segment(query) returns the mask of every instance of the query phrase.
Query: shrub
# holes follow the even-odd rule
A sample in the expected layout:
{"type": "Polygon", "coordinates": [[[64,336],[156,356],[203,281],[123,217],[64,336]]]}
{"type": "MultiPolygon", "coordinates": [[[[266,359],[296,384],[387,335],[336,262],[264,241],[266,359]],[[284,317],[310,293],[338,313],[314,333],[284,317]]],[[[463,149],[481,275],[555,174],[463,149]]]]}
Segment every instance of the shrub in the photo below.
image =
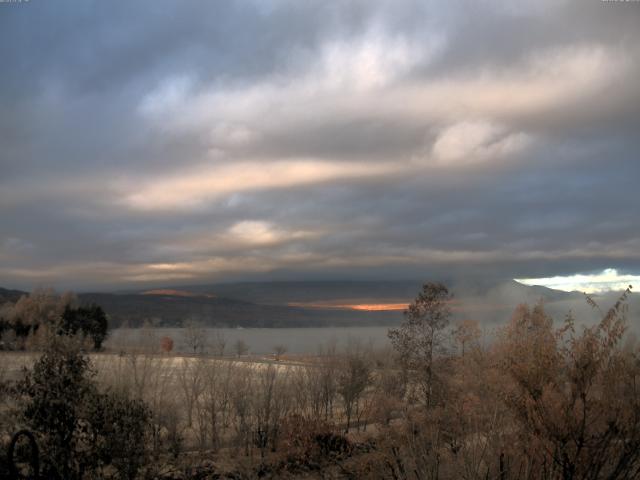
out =
{"type": "Polygon", "coordinates": [[[105,394],[97,394],[87,402],[86,409],[87,422],[90,427],[93,444],[94,465],[105,466],[112,465],[118,473],[118,477],[122,479],[132,479],[145,461],[146,457],[147,426],[150,419],[150,412],[146,405],[141,400],[131,399],[119,394],[109,393],[105,394]]]}
{"type": "Polygon", "coordinates": [[[160,343],[161,350],[166,353],[170,353],[173,349],[174,345],[174,340],[170,337],[166,336],[161,338],[160,343]]]}
{"type": "Polygon", "coordinates": [[[45,478],[71,480],[83,478],[88,474],[100,472],[106,467],[113,467],[120,478],[134,478],[136,472],[143,461],[145,452],[145,436],[149,419],[149,412],[143,403],[110,393],[99,393],[93,380],[94,373],[87,358],[81,354],[78,342],[72,339],[53,335],[48,340],[45,351],[19,385],[18,392],[23,398],[21,413],[26,426],[36,433],[42,454],[42,471],[45,478]]]}

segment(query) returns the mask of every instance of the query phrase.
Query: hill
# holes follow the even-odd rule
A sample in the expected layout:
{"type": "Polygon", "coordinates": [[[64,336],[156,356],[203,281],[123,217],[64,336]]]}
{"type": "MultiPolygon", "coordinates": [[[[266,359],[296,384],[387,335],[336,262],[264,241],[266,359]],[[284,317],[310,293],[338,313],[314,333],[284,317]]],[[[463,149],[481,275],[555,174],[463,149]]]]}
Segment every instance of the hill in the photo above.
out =
{"type": "Polygon", "coordinates": [[[162,294],[120,294],[86,293],[78,296],[82,304],[95,303],[101,305],[108,314],[116,326],[126,322],[133,326],[141,325],[146,319],[163,326],[179,326],[185,319],[193,319],[208,326],[249,327],[309,327],[363,325],[386,325],[398,322],[401,318],[401,313],[396,311],[359,311],[347,309],[321,308],[308,308],[286,305],[264,305],[246,301],[208,295],[162,294]]]}
{"type": "Polygon", "coordinates": [[[15,290],[0,288],[0,304],[7,302],[15,303],[21,296],[28,293],[19,290],[15,290]]]}
{"type": "MultiPolygon", "coordinates": [[[[414,299],[422,284],[416,281],[337,281],[295,282],[249,282],[157,288],[156,289],[121,293],[82,293],[77,296],[81,304],[95,303],[102,306],[109,316],[113,328],[125,323],[131,326],[140,326],[147,320],[158,326],[179,326],[188,318],[209,326],[248,327],[298,327],[394,325],[401,321],[403,308],[414,299]]],[[[571,310],[578,318],[590,322],[599,316],[585,301],[583,294],[575,292],[568,293],[539,286],[527,286],[511,280],[500,282],[466,280],[449,284],[454,296],[452,307],[454,319],[472,318],[488,326],[507,320],[516,306],[521,303],[531,304],[543,300],[549,313],[559,321],[571,310]]],[[[0,302],[15,302],[25,291],[0,289],[0,302]]],[[[630,300],[632,325],[640,309],[640,298],[635,293],[630,300]]],[[[602,294],[597,298],[604,310],[612,305],[617,293],[602,294]]]]}

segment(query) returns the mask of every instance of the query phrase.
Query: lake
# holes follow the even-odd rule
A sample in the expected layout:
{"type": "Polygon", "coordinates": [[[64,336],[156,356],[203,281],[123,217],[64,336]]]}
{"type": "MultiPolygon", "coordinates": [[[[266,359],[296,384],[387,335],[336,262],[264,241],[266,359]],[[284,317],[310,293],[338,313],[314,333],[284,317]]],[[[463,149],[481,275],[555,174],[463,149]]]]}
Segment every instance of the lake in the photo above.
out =
{"type": "MultiPolygon", "coordinates": [[[[360,342],[364,345],[371,345],[375,348],[382,348],[389,345],[387,334],[389,327],[372,326],[368,327],[333,327],[311,328],[206,328],[198,329],[205,335],[205,343],[210,351],[217,335],[221,335],[226,342],[225,354],[230,354],[234,352],[234,345],[238,340],[242,340],[248,345],[250,354],[261,355],[273,353],[275,345],[282,345],[286,347],[288,353],[303,354],[316,354],[320,346],[325,346],[335,343],[339,350],[346,348],[351,342],[356,341],[360,342]]],[[[159,344],[159,339],[165,336],[171,337],[174,341],[174,352],[188,352],[187,341],[187,329],[176,328],[130,329],[113,329],[106,343],[107,348],[114,349],[149,342],[159,344]]]]}

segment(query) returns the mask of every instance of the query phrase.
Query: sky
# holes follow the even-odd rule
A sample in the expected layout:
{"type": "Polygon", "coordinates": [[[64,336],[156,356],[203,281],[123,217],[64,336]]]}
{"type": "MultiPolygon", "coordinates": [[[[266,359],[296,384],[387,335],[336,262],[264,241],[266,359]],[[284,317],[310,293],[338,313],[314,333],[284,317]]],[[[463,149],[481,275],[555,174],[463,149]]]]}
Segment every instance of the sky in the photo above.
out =
{"type": "Polygon", "coordinates": [[[490,1],[284,1],[29,1],[0,4],[0,286],[18,288],[49,285],[80,290],[188,284],[255,279],[431,279],[467,276],[528,279],[583,275],[635,278],[640,272],[640,227],[637,197],[640,169],[640,3],[586,0],[490,1]]]}

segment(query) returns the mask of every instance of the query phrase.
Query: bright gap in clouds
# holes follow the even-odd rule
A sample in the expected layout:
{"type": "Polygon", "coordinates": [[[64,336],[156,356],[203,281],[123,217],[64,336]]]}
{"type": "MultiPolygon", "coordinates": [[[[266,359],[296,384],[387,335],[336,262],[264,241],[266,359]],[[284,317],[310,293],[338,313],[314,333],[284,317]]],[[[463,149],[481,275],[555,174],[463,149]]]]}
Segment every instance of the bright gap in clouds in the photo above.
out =
{"type": "Polygon", "coordinates": [[[601,273],[584,275],[560,276],[542,278],[514,279],[518,282],[530,286],[536,285],[569,292],[574,291],[578,291],[588,293],[595,293],[611,291],[622,291],[631,285],[640,285],[640,276],[634,275],[620,275],[616,269],[605,269],[601,273]]]}

